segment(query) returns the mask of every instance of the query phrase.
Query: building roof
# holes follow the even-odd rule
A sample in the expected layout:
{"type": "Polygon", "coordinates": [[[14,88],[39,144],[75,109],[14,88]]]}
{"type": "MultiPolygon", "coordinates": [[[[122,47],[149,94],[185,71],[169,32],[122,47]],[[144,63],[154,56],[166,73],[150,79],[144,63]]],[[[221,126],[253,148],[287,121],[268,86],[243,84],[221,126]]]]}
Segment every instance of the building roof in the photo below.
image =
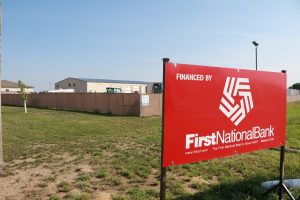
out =
{"type": "MultiPolygon", "coordinates": [[[[1,87],[4,88],[19,88],[18,83],[16,82],[5,80],[1,80],[1,87]]],[[[34,88],[34,87],[29,85],[25,85],[27,89],[28,88],[34,88]]]]}
{"type": "Polygon", "coordinates": [[[147,84],[147,82],[141,81],[136,81],[124,80],[120,80],[104,79],[98,79],[82,78],[72,78],[75,79],[87,82],[102,83],[118,83],[133,84],[147,84]]]}

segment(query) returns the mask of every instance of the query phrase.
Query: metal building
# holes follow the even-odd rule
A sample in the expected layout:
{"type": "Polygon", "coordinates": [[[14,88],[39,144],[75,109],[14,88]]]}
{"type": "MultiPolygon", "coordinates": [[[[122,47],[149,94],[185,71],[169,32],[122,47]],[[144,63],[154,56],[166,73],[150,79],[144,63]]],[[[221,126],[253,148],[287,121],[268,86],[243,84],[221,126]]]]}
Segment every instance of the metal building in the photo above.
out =
{"type": "Polygon", "coordinates": [[[143,94],[146,93],[147,89],[147,82],[139,81],[118,80],[102,79],[79,78],[74,78],[70,77],[55,83],[55,90],[64,89],[73,89],[77,93],[95,93],[93,92],[100,93],[139,93],[143,94]]]}

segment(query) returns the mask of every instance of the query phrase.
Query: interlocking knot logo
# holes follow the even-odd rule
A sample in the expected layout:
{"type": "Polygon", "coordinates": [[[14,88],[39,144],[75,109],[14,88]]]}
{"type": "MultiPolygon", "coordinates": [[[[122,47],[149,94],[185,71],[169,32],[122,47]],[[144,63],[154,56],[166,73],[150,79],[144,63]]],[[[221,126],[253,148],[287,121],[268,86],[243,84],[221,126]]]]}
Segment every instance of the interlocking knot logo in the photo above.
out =
{"type": "Polygon", "coordinates": [[[243,78],[227,77],[223,92],[223,94],[219,108],[234,124],[236,126],[242,121],[254,106],[253,105],[252,95],[250,90],[249,79],[247,78],[243,78]],[[235,101],[236,97],[241,97],[240,101],[235,101]]]}

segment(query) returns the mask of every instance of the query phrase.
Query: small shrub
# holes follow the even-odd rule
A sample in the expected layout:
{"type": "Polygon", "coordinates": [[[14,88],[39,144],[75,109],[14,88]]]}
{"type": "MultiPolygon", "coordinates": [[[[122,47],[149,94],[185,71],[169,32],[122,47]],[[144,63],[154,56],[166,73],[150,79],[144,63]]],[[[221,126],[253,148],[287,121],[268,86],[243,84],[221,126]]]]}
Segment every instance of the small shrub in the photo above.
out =
{"type": "Polygon", "coordinates": [[[38,183],[37,186],[41,188],[46,188],[48,186],[47,183],[43,182],[42,183],[38,183]]]}
{"type": "Polygon", "coordinates": [[[116,186],[118,186],[122,184],[121,180],[120,179],[116,177],[113,177],[109,179],[109,180],[111,184],[111,185],[116,186]]]}
{"type": "Polygon", "coordinates": [[[60,198],[56,196],[50,196],[49,200],[60,200],[60,198]]]}
{"type": "Polygon", "coordinates": [[[87,181],[91,178],[90,174],[86,173],[80,173],[77,179],[77,180],[82,181],[87,181]]]}
{"type": "Polygon", "coordinates": [[[77,183],[77,187],[83,191],[84,192],[91,192],[91,185],[90,184],[86,182],[80,181],[81,182],[77,183]]]}
{"type": "Polygon", "coordinates": [[[70,187],[69,183],[65,182],[61,182],[61,183],[57,185],[59,193],[60,192],[65,192],[66,193],[70,191],[71,189],[71,185],[70,187]]]}
{"type": "Polygon", "coordinates": [[[80,194],[73,195],[72,198],[74,200],[88,200],[89,198],[88,199],[88,194],[84,193],[80,193],[80,194]]]}
{"type": "Polygon", "coordinates": [[[55,177],[53,176],[49,176],[45,178],[44,181],[48,183],[50,182],[54,182],[55,181],[55,177]]]}
{"type": "Polygon", "coordinates": [[[107,171],[105,169],[101,168],[96,175],[96,178],[100,178],[98,179],[105,178],[107,175],[107,171]]]}
{"type": "Polygon", "coordinates": [[[127,170],[125,169],[121,169],[123,170],[120,170],[119,174],[124,177],[130,178],[131,177],[131,173],[127,170]]]}

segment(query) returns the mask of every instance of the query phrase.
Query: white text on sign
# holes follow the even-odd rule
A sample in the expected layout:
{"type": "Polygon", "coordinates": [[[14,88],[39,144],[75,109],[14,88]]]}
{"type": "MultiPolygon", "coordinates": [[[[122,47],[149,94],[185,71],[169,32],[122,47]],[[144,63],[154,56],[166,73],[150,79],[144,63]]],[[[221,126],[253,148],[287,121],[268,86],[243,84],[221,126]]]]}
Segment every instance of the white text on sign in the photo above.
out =
{"type": "Polygon", "coordinates": [[[212,75],[195,74],[190,74],[176,73],[176,80],[187,81],[212,81],[212,75]]]}

